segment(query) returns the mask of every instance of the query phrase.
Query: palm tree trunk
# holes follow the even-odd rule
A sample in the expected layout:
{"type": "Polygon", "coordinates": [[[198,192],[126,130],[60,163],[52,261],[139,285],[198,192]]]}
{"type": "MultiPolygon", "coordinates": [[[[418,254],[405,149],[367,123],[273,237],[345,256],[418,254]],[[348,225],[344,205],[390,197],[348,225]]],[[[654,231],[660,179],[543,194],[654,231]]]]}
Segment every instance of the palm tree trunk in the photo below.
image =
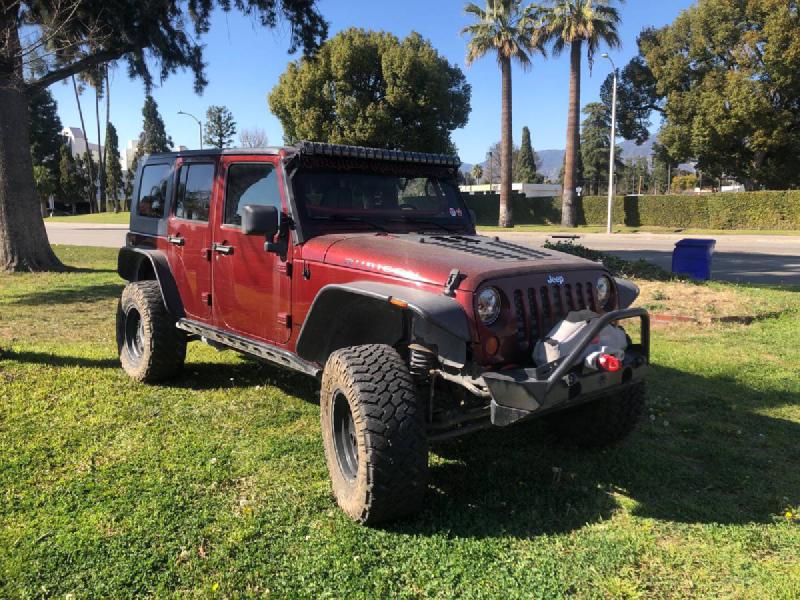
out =
{"type": "MultiPolygon", "coordinates": [[[[106,65],[104,69],[104,73],[106,108],[106,136],[108,134],[110,119],[110,89],[108,73],[108,65],[106,65]]],[[[116,189],[111,189],[111,199],[114,213],[119,213],[119,204],[116,189]]],[[[107,165],[108,159],[108,148],[104,146],[104,162],[106,165],[106,186],[107,184],[107,175],[108,169],[107,165]]]]}
{"type": "Polygon", "coordinates": [[[576,227],[576,197],[578,154],[580,146],[580,138],[579,125],[581,60],[582,40],[576,40],[571,43],[570,70],[570,81],[567,132],[564,180],[562,195],[562,226],[569,227],[576,227]]]}
{"type": "Polygon", "coordinates": [[[502,87],[501,145],[501,170],[499,221],[499,227],[513,227],[512,182],[512,83],[511,62],[509,58],[501,58],[502,87]]]}
{"type": "Polygon", "coordinates": [[[41,214],[33,177],[33,168],[30,150],[30,128],[28,98],[23,79],[18,26],[15,9],[9,13],[0,14],[0,36],[6,42],[0,46],[0,130],[0,271],[30,271],[63,270],[63,266],[50,247],[41,214]]]}
{"type": "MultiPolygon", "coordinates": [[[[88,139],[86,132],[85,123],[83,115],[77,83],[74,74],[71,78],[72,80],[74,92],[79,113],[80,122],[86,148],[86,152],[91,158],[91,153],[89,152],[88,139]]],[[[92,192],[94,189],[94,185],[93,160],[87,161],[87,166],[91,183],[88,200],[89,204],[90,212],[94,212],[93,208],[94,206],[95,196],[92,192]]]]}

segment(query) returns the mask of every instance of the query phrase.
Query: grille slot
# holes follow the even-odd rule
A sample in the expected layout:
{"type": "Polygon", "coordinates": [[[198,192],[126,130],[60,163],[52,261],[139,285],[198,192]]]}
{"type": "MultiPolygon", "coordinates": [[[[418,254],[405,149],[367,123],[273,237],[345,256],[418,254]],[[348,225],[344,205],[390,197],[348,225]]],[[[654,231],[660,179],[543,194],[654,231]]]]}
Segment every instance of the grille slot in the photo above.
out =
{"type": "Polygon", "coordinates": [[[579,282],[574,284],[556,285],[546,285],[513,291],[513,300],[517,326],[516,339],[521,350],[532,350],[538,340],[542,339],[556,323],[565,318],[569,312],[586,309],[597,311],[592,282],[579,282]]]}

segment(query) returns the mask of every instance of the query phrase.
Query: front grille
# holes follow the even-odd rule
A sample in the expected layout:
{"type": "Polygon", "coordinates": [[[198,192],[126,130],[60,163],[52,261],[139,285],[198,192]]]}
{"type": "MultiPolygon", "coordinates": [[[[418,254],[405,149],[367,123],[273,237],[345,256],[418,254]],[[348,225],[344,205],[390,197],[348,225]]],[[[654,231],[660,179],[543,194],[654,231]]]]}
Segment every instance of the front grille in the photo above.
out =
{"type": "Polygon", "coordinates": [[[566,317],[570,311],[588,309],[597,312],[594,289],[592,282],[578,283],[573,284],[549,285],[523,290],[514,290],[513,297],[517,326],[516,338],[522,351],[532,350],[537,341],[543,338],[555,324],[566,317]]]}

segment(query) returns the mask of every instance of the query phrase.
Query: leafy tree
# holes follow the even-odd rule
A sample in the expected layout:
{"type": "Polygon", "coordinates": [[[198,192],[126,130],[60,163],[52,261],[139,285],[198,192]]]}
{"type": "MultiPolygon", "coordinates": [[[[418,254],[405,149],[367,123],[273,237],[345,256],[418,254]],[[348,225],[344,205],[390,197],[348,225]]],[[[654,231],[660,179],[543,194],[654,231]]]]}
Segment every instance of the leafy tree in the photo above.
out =
{"type": "Polygon", "coordinates": [[[501,178],[499,220],[499,227],[513,227],[511,192],[513,171],[512,100],[512,78],[511,65],[514,60],[527,69],[531,63],[531,54],[541,50],[541,46],[534,42],[535,13],[532,7],[523,7],[521,0],[486,0],[485,9],[473,3],[466,4],[465,12],[475,18],[477,22],[465,27],[462,31],[470,36],[467,52],[467,65],[472,64],[476,60],[490,53],[495,55],[501,71],[502,87],[500,168],[501,178]]]}
{"type": "Polygon", "coordinates": [[[601,183],[607,185],[610,153],[610,117],[605,105],[601,103],[590,103],[584,107],[583,112],[586,116],[582,124],[581,143],[581,155],[583,166],[584,186],[587,195],[599,195],[601,183]]]}
{"type": "MultiPolygon", "coordinates": [[[[502,170],[502,145],[500,141],[492,145],[487,153],[487,158],[482,165],[487,183],[496,183],[501,180],[502,170]]],[[[517,181],[517,169],[519,152],[519,148],[515,143],[512,147],[511,157],[512,169],[512,182],[517,181]]]]}
{"type": "MultiPolygon", "coordinates": [[[[34,93],[29,100],[30,122],[30,147],[33,166],[42,166],[48,170],[54,183],[58,181],[59,173],[60,150],[64,143],[64,139],[62,135],[62,125],[57,112],[57,105],[49,90],[45,89],[34,93]]],[[[37,178],[41,182],[41,176],[37,178]]],[[[41,186],[37,185],[37,191],[41,186]]]]}
{"type": "Polygon", "coordinates": [[[562,226],[576,227],[576,209],[575,202],[580,142],[579,122],[580,102],[581,64],[583,45],[586,41],[588,60],[591,69],[595,53],[602,42],[611,48],[621,46],[617,30],[620,21],[619,11],[611,5],[614,0],[551,0],[541,9],[542,27],[535,33],[539,42],[552,44],[553,55],[559,55],[568,47],[570,52],[570,77],[567,134],[562,201],[562,226]]]}
{"type": "Polygon", "coordinates": [[[142,111],[143,119],[143,129],[139,137],[137,155],[141,156],[145,154],[150,154],[171,151],[173,144],[171,137],[166,133],[163,119],[158,111],[158,107],[156,102],[152,96],[148,94],[145,99],[142,111]]]}
{"type": "MultiPolygon", "coordinates": [[[[627,140],[633,140],[638,144],[642,144],[649,139],[652,113],[656,111],[660,114],[663,110],[662,102],[655,96],[655,82],[651,72],[641,57],[636,57],[618,73],[617,98],[617,134],[627,140]]],[[[613,95],[613,73],[608,75],[601,87],[601,99],[610,112],[613,95]]],[[[640,40],[648,35],[646,31],[640,36],[640,40]]]]}
{"type": "Polygon", "coordinates": [[[63,144],[60,150],[59,173],[59,186],[61,194],[61,198],[65,203],[74,205],[82,200],[81,193],[82,185],[79,180],[79,174],[77,165],[70,148],[68,144],[63,144]]]}
{"type": "Polygon", "coordinates": [[[352,28],[341,32],[323,44],[315,60],[302,59],[291,63],[269,96],[269,107],[283,125],[285,142],[290,143],[305,139],[387,148],[450,153],[455,151],[451,138],[451,131],[465,125],[469,114],[471,89],[461,70],[439,54],[429,42],[414,32],[401,41],[393,34],[352,28]]]}
{"type": "Polygon", "coordinates": [[[112,203],[114,212],[119,212],[120,208],[120,194],[122,186],[122,168],[120,164],[119,142],[117,133],[113,124],[109,122],[107,125],[105,143],[105,177],[104,181],[108,200],[112,203]]]}
{"type": "Polygon", "coordinates": [[[197,93],[205,86],[202,36],[209,30],[212,12],[218,7],[224,11],[237,10],[256,18],[266,27],[274,27],[281,17],[287,22],[291,37],[291,52],[301,47],[312,53],[327,33],[327,25],[316,9],[315,0],[162,0],[158,1],[116,0],[64,2],[60,0],[19,0],[4,3],[0,16],[0,163],[0,252],[0,270],[36,270],[61,269],[62,265],[50,248],[39,208],[30,153],[29,99],[34,92],[111,61],[125,60],[130,76],[141,78],[148,89],[152,84],[151,68],[155,68],[160,80],[181,69],[192,70],[197,93]],[[34,75],[26,76],[34,60],[37,64],[34,75]]]}
{"type": "Polygon", "coordinates": [[[659,138],[673,160],[696,159],[699,171],[712,177],[733,176],[749,189],[760,187],[781,188],[800,185],[800,19],[797,2],[782,0],[761,0],[757,2],[740,2],[732,0],[702,0],[680,14],[672,24],[643,36],[639,42],[640,56],[654,78],[654,98],[663,104],[665,121],[659,138]]]}
{"type": "Polygon", "coordinates": [[[212,105],[207,109],[206,118],[204,141],[207,145],[217,148],[223,148],[230,147],[236,133],[236,123],[230,110],[224,106],[212,105]]]}
{"type": "Polygon", "coordinates": [[[260,148],[268,146],[268,138],[266,133],[263,129],[256,127],[251,128],[246,128],[241,131],[239,135],[240,146],[244,148],[260,148]]]}
{"type": "Polygon", "coordinates": [[[48,200],[51,195],[55,193],[57,185],[56,179],[52,172],[44,165],[40,164],[35,164],[33,168],[33,173],[37,194],[40,200],[42,217],[47,216],[48,200]]]}
{"type": "Polygon", "coordinates": [[[92,154],[88,151],[81,155],[77,156],[75,160],[77,177],[76,182],[76,186],[79,191],[81,199],[85,201],[86,198],[90,198],[90,207],[97,196],[97,181],[94,175],[97,171],[92,154]]]}
{"type": "Polygon", "coordinates": [[[529,127],[525,126],[522,131],[522,138],[519,152],[515,162],[515,170],[514,181],[522,183],[543,183],[543,177],[537,173],[536,167],[537,157],[532,146],[529,127]]]}

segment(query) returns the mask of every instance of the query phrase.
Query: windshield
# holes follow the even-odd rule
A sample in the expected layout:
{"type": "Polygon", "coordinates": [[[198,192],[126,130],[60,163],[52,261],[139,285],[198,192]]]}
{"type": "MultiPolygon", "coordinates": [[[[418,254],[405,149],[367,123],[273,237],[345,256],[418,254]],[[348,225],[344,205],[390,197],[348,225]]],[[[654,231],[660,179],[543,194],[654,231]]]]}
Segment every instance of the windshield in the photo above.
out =
{"type": "Polygon", "coordinates": [[[461,228],[469,223],[469,217],[454,184],[448,179],[432,176],[413,176],[337,171],[301,171],[295,178],[295,197],[306,217],[317,222],[324,220],[335,221],[340,220],[356,222],[361,219],[368,225],[377,221],[401,221],[411,223],[419,222],[441,228],[461,228]]]}

